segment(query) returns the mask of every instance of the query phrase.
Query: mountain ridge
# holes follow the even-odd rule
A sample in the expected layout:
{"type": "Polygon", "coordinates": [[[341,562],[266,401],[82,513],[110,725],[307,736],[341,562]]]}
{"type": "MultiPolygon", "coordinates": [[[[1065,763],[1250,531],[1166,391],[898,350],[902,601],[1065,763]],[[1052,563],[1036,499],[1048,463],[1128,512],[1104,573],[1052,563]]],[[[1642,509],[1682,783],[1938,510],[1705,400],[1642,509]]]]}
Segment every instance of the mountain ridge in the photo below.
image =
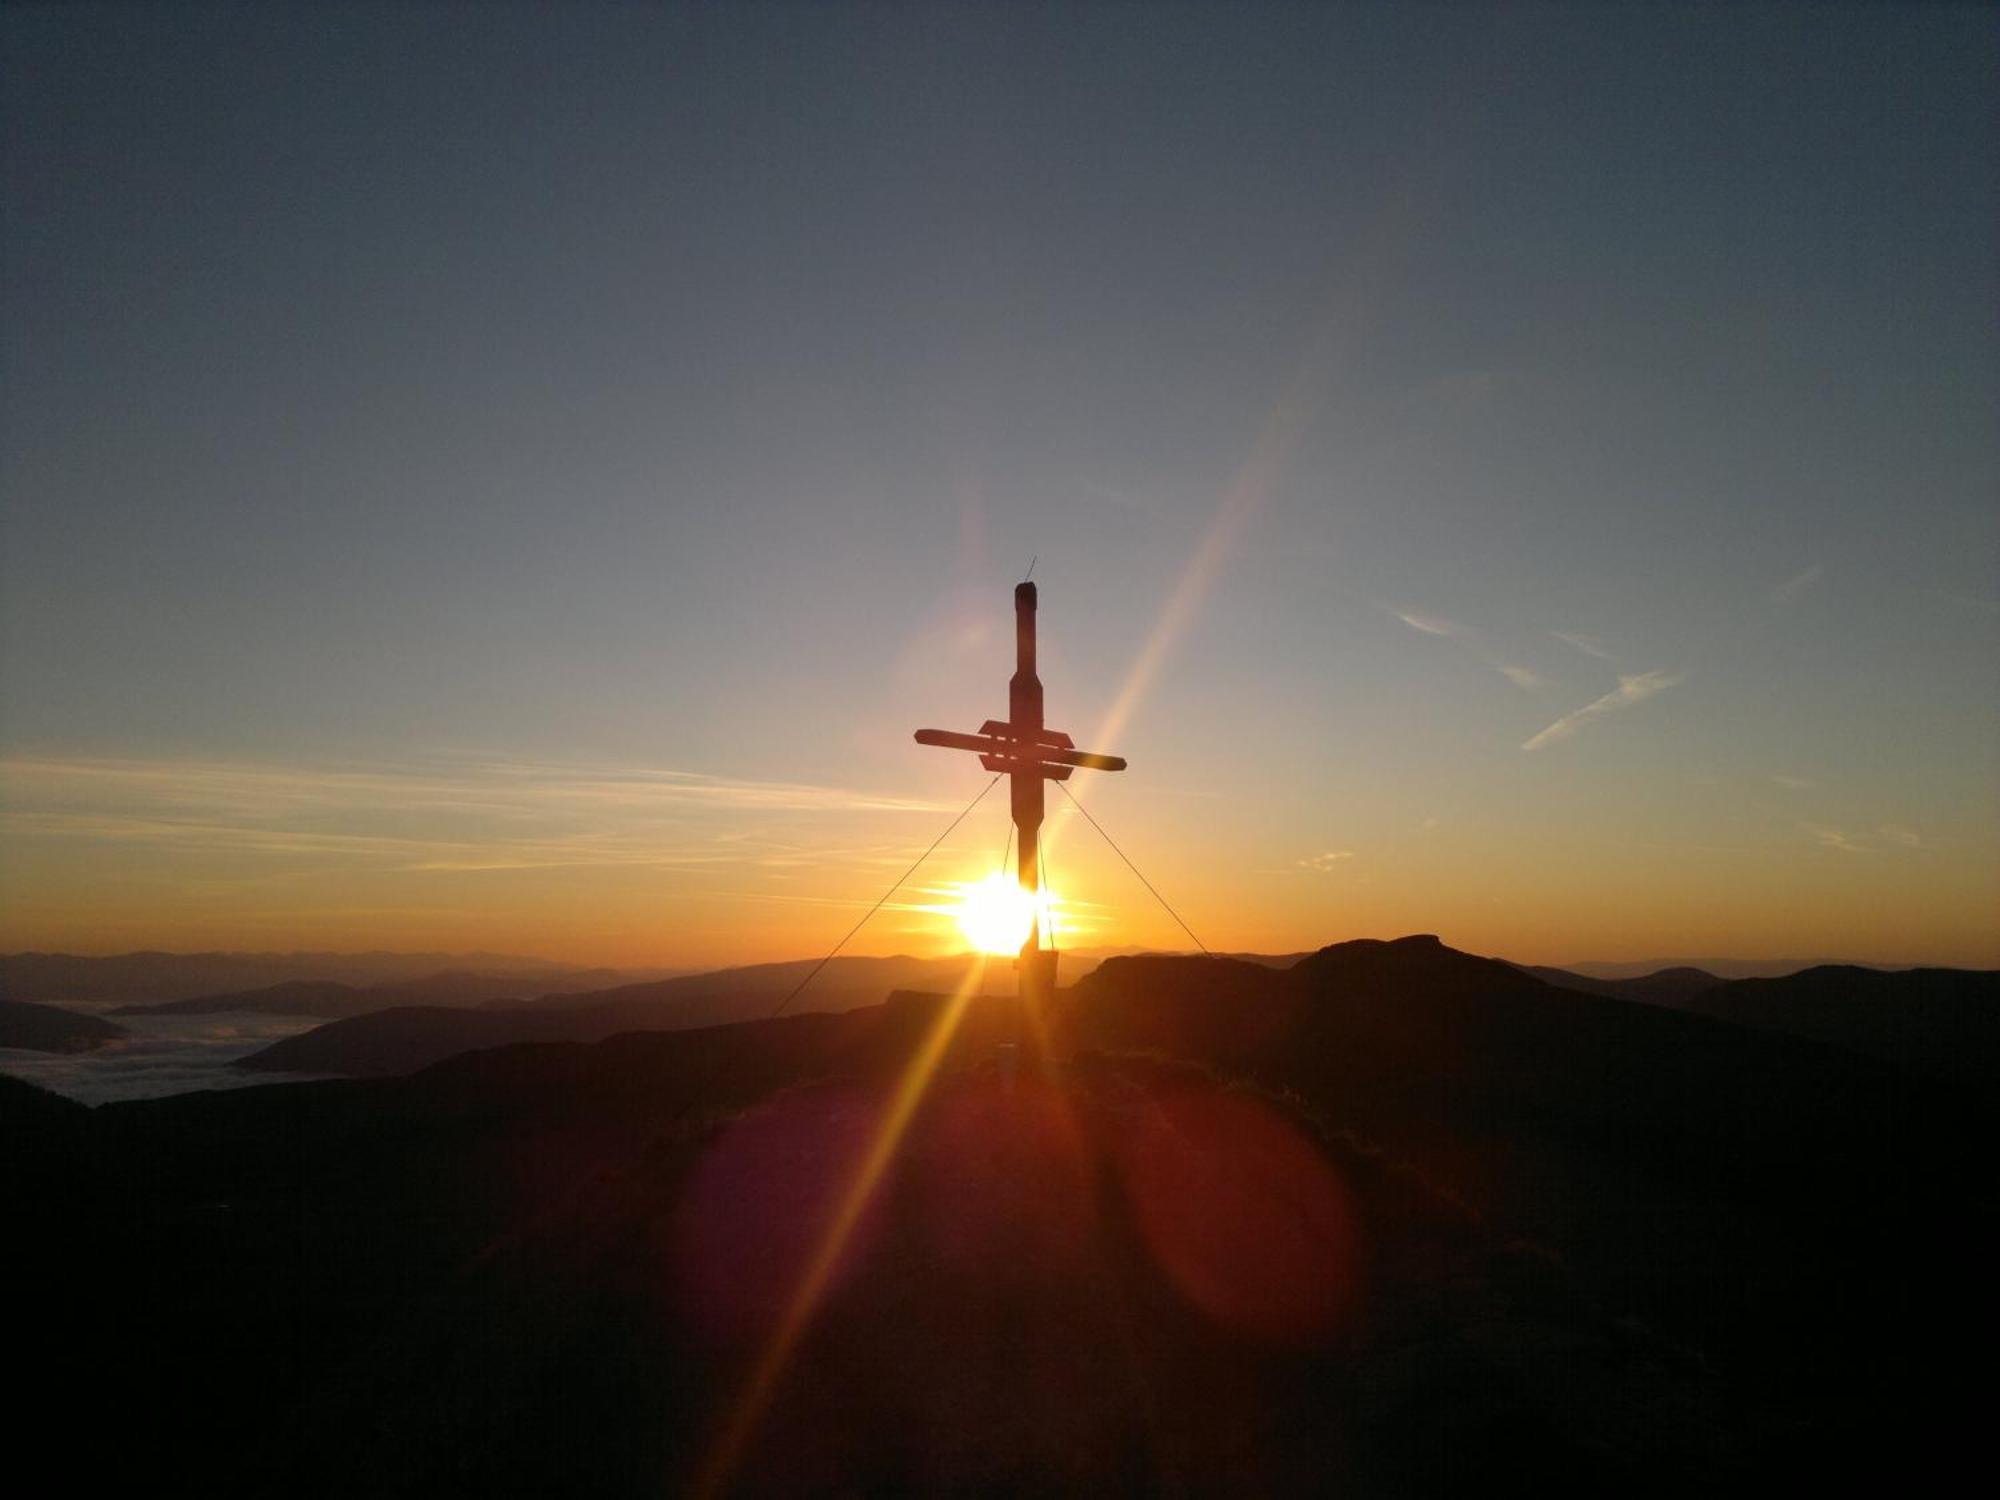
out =
{"type": "MultiPolygon", "coordinates": [[[[819,966],[817,961],[790,961],[566,995],[547,996],[530,1004],[471,1010],[420,1006],[394,1007],[340,1020],[282,1040],[234,1064],[250,1070],[380,1076],[410,1072],[466,1050],[530,1042],[594,1042],[623,1032],[688,1029],[763,1018],[819,966]]],[[[1013,985],[1007,961],[961,955],[943,959],[861,957],[832,959],[797,1003],[802,1011],[842,1011],[879,1003],[897,989],[953,989],[976,968],[983,974],[985,993],[1013,985]]]]}

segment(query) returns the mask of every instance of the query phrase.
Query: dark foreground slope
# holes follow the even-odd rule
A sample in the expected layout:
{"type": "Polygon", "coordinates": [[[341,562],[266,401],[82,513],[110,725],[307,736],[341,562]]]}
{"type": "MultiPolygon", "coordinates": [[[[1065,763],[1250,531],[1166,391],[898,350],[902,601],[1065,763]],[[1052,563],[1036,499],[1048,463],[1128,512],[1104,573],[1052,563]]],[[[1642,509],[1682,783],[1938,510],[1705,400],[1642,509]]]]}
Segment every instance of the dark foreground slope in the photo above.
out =
{"type": "MultiPolygon", "coordinates": [[[[1108,965],[1077,989],[1079,1034],[1109,1044],[1199,1052],[1272,1087],[1291,1090],[1406,1161],[1493,1223],[1555,1249],[1605,1297],[1760,1393],[1767,1422],[1835,1452],[1894,1433],[1938,1435],[1967,1393],[1953,1381],[1949,1331],[1987,1300],[1976,1263],[1995,1221],[1994,1114],[1977,1093],[1811,1042],[1660,1008],[1551,989],[1508,965],[1455,952],[1428,937],[1330,947],[1274,982],[1246,967],[1132,960],[1108,965]]],[[[1870,1449],[1892,1464],[1894,1445],[1870,1449]]]]}
{"type": "Polygon", "coordinates": [[[1988,1241],[1987,1119],[1841,1054],[1695,1017],[1554,991],[1508,968],[1410,942],[1329,949],[1289,974],[1200,959],[1113,962],[1052,1017],[1060,1073],[1006,1084],[993,1063],[1008,1007],[975,1002],[894,1152],[878,1153],[911,1061],[935,1034],[941,1002],[907,998],[838,1015],[473,1053],[409,1078],[292,1085],[83,1110],[21,1089],[0,1091],[0,1128],[33,1148],[0,1156],[23,1312],[11,1353],[38,1402],[115,1414],[121,1439],[92,1453],[108,1485],[195,1474],[210,1494],[685,1493],[745,1431],[728,1474],[744,1493],[917,1491],[1657,1495],[1867,1485],[1916,1455],[1941,1463],[1961,1436],[1941,1356],[1972,1315],[1966,1260],[1988,1241]],[[737,1422],[766,1351],[801,1327],[754,1423],[737,1422]],[[880,1191],[849,1215],[849,1188],[879,1159],[880,1191]],[[820,1253],[838,1223],[852,1227],[842,1256],[820,1253]],[[795,1324],[799,1287],[825,1293],[795,1324]]]}

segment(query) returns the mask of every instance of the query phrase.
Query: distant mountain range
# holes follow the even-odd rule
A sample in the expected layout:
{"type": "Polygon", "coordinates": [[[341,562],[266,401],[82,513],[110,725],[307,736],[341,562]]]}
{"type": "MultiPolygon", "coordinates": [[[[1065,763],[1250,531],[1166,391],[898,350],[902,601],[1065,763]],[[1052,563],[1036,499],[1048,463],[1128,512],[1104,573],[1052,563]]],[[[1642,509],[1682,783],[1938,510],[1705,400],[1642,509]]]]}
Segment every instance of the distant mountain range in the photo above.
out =
{"type": "MultiPolygon", "coordinates": [[[[493,953],[304,952],[274,953],[227,952],[181,953],[145,951],[109,956],[32,952],[0,954],[0,997],[44,1003],[85,1002],[151,1007],[174,1001],[246,996],[281,985],[313,982],[367,990],[429,984],[441,987],[431,1003],[460,1004],[450,977],[470,975],[505,981],[523,997],[653,982],[720,971],[689,968],[612,969],[493,953]]],[[[1582,981],[1625,980],[1687,967],[1721,978],[1774,977],[1829,964],[1829,960],[1664,959],[1655,961],[1570,964],[1563,969],[1523,966],[1543,976],[1569,975],[1569,987],[1581,987],[1582,981]]],[[[1160,954],[1138,945],[1072,949],[1063,954],[1062,973],[1068,983],[1083,977],[1107,958],[1160,954]]],[[[1289,967],[1308,955],[1302,952],[1273,955],[1234,952],[1220,955],[1272,967],[1289,967]]],[[[749,966],[734,972],[796,968],[780,963],[749,966]]]]}
{"type": "Polygon", "coordinates": [[[511,976],[445,970],[413,979],[364,987],[327,980],[295,980],[251,990],[199,996],[153,1004],[119,1006],[109,1013],[117,1015],[192,1015],[230,1012],[339,1019],[402,1006],[471,1007],[511,1000],[524,1002],[540,994],[555,998],[574,990],[601,990],[623,977],[615,970],[601,969],[511,976]]]}
{"type": "MultiPolygon", "coordinates": [[[[1946,1473],[1983,1452],[1985,1388],[1962,1377],[1963,1346],[1985,1300],[1996,1181],[1991,1087],[1963,1087],[1818,1042],[1692,1011],[1555,986],[1512,965],[1416,938],[1335,944],[1284,968],[1232,959],[1114,956],[1059,997],[1046,1021],[1054,1072],[997,1067],[995,1046],[1020,1034],[1012,999],[974,1000],[945,1048],[935,992],[828,1013],[470,1052],[404,1077],[306,1083],[83,1109],[0,1077],[0,1199],[10,1206],[11,1360],[32,1374],[14,1414],[37,1431],[87,1389],[124,1433],[98,1460],[113,1488],[198,1471],[211,1494],[687,1493],[920,1056],[933,1080],[741,1459],[743,1493],[954,1491],[1580,1495],[1893,1491],[1917,1453],[1946,1473]],[[1337,1264],[1340,1333],[1299,1321],[1327,1292],[1337,1264]]],[[[1898,1007],[1929,985],[1972,1034],[1990,1023],[1995,975],[1835,975],[1775,993],[1720,984],[1693,996],[1765,995],[1763,1017],[1840,993],[1898,1007]]],[[[606,1005],[665,1017],[742,1003],[748,989],[646,986],[606,1005]]],[[[444,1012],[457,1018],[592,1015],[589,1004],[444,1012]]],[[[906,972],[938,991],[952,969],[876,959],[870,982],[906,972]]],[[[764,1014],[798,972],[755,976],[764,1014]]]]}
{"type": "Polygon", "coordinates": [[[566,978],[582,976],[586,983],[601,984],[620,978],[658,978],[674,971],[632,974],[508,955],[370,952],[366,953],[193,953],[138,952],[105,957],[28,952],[0,955],[0,997],[48,1003],[80,1001],[144,1005],[208,995],[248,991],[296,981],[331,981],[360,987],[410,982],[448,970],[539,981],[537,993],[560,988],[566,978]]]}
{"type": "Polygon", "coordinates": [[[1669,1005],[1682,1004],[1694,996],[1723,982],[1715,973],[1688,966],[1671,967],[1629,978],[1605,978],[1552,967],[1521,965],[1523,971],[1556,987],[1609,997],[1669,1005]]]}
{"type": "MultiPolygon", "coordinates": [[[[275,1072],[387,1076],[414,1071],[459,1053],[522,1042],[591,1042],[626,1031],[680,1029],[752,1020],[766,1015],[814,969],[814,960],[771,963],[627,983],[625,973],[490,955],[470,956],[488,968],[426,969],[439,954],[189,954],[139,953],[108,958],[37,954],[0,955],[0,992],[61,993],[90,1002],[137,992],[148,1000],[117,1006],[110,1014],[182,1016],[235,1012],[320,1018],[331,1023],[256,1052],[237,1066],[275,1072]],[[290,978],[259,986],[178,993],[220,976],[289,972],[300,968],[336,970],[354,978],[290,978]]],[[[1993,973],[1932,969],[1894,971],[1824,964],[1778,978],[1731,979],[1687,964],[1629,976],[1554,967],[1506,966],[1559,990],[1674,1008],[1824,1043],[1940,1077],[1981,1080],[2000,1068],[1993,973]]],[[[876,1003],[893,990],[949,991],[979,962],[970,954],[943,959],[837,958],[792,1003],[799,1010],[842,1011],[876,1003]]],[[[95,1017],[15,1000],[0,1016],[0,1045],[47,1051],[86,1051],[123,1035],[122,1029],[95,1017]]],[[[1065,954],[1064,978],[1087,985],[1101,966],[1184,957],[1106,948],[1065,954]]],[[[1224,955],[1224,960],[1267,975],[1295,970],[1320,955],[1224,955]]],[[[1014,987],[1009,963],[986,960],[981,989],[1004,994],[1014,987]]],[[[1724,968],[1757,967],[1747,961],[1711,960],[1724,968]]]]}
{"type": "MultiPolygon", "coordinates": [[[[526,1005],[481,1000],[472,975],[457,1009],[401,998],[408,990],[313,986],[261,993],[243,1006],[347,1018],[279,1042],[236,1065],[279,1072],[381,1076],[411,1072],[460,1052],[518,1042],[595,1041],[624,1031],[677,1029],[759,1019],[814,970],[812,960],[722,970],[663,981],[551,994],[526,1005]]],[[[1826,967],[1783,981],[1725,981],[1700,969],[1674,968],[1630,979],[1604,979],[1563,970],[1480,960],[1558,990],[1686,1010],[1822,1041],[1886,1061],[1952,1076],[1978,1076],[1991,1065],[2000,1003],[1990,1004],[1996,976],[1966,971],[1919,970],[1896,973],[1826,967]]],[[[962,954],[949,959],[879,958],[834,959],[795,1001],[797,1010],[843,1011],[878,1002],[893,990],[950,991],[979,961],[962,954]]],[[[1241,955],[1213,959],[1249,971],[1242,982],[1256,985],[1321,957],[1241,955]]],[[[1185,955],[1141,955],[1111,955],[1089,965],[1077,986],[1088,986],[1108,968],[1131,963],[1172,962],[1185,955]]],[[[1011,964],[998,959],[985,961],[982,989],[993,994],[1013,991],[1011,964]]],[[[232,996],[153,1009],[227,1009],[232,996]]],[[[449,991],[454,976],[433,976],[439,991],[449,991]]]]}

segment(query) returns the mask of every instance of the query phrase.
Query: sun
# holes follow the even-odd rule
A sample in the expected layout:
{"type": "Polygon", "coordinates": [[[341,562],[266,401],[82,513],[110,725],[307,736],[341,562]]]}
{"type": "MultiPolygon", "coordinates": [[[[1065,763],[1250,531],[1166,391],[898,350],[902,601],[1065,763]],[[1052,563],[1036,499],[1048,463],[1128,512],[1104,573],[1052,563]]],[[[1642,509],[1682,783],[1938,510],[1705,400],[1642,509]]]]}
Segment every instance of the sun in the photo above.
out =
{"type": "Polygon", "coordinates": [[[977,882],[958,885],[958,904],[947,909],[956,919],[964,935],[976,951],[997,955],[1017,953],[1029,935],[1032,921],[1039,911],[1042,933],[1051,934],[1055,927],[1055,908],[1059,903],[1054,893],[1044,890],[1038,899],[1023,892],[1015,880],[996,872],[977,882]]]}

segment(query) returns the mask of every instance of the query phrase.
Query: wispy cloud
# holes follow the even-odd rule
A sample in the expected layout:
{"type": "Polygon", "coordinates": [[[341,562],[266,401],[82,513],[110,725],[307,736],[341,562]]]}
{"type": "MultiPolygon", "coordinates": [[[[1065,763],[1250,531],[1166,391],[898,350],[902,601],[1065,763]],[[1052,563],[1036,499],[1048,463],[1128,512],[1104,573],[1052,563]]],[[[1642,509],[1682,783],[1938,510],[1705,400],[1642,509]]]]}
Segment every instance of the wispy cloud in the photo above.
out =
{"type": "Polygon", "coordinates": [[[588,767],[501,759],[440,758],[430,762],[375,766],[17,756],[0,760],[1,826],[10,836],[73,839],[190,856],[263,856],[360,862],[410,872],[460,872],[619,866],[674,868],[729,864],[778,870],[802,864],[886,865],[908,855],[899,845],[850,843],[811,848],[746,832],[746,818],[769,824],[847,814],[937,813],[952,810],[930,801],[811,784],[719,777],[673,769],[588,767]]]}
{"type": "Polygon", "coordinates": [[[1317,873],[1329,873],[1341,862],[1352,859],[1354,855],[1352,850],[1330,850],[1298,860],[1297,867],[1317,873]]]}
{"type": "Polygon", "coordinates": [[[607,768],[495,759],[458,760],[385,766],[297,765],[228,761],[8,757],[0,760],[0,782],[11,798],[43,792],[110,792],[258,812],[369,800],[405,807],[478,807],[497,811],[518,810],[520,801],[644,805],[668,802],[790,811],[934,812],[951,810],[946,803],[811,784],[731,778],[664,768],[607,768]]]}
{"type": "Polygon", "coordinates": [[[1877,831],[1880,836],[1902,848],[1922,848],[1922,838],[1916,831],[1904,826],[1895,824],[1882,824],[1877,831]]]}
{"type": "Polygon", "coordinates": [[[1432,636],[1451,637],[1460,633],[1461,628],[1454,623],[1440,618],[1399,611],[1393,611],[1397,618],[1412,629],[1432,636]]]}
{"type": "Polygon", "coordinates": [[[1813,788],[1815,784],[1811,779],[1785,774],[1772,774],[1769,779],[1772,783],[1787,791],[1801,791],[1813,788]]]}
{"type": "Polygon", "coordinates": [[[1521,749],[1533,751],[1571,736],[1586,725],[1650,698],[1683,681],[1685,674],[1656,670],[1641,674],[1620,677],[1618,687],[1591,703],[1560,718],[1523,743],[1521,749]]]}
{"type": "Polygon", "coordinates": [[[1799,827],[1822,848],[1853,854],[1865,854],[1869,852],[1866,846],[1856,841],[1839,829],[1803,821],[1799,827]]]}
{"type": "Polygon", "coordinates": [[[1820,582],[1824,575],[1823,565],[1815,563],[1775,586],[1771,592],[1771,598],[1778,604],[1789,605],[1820,582]]]}
{"type": "Polygon", "coordinates": [[[1613,654],[1594,638],[1580,634],[1560,631],[1551,631],[1551,635],[1582,654],[1599,660],[1608,661],[1616,660],[1613,654]]]}
{"type": "Polygon", "coordinates": [[[1445,618],[1391,609],[1392,614],[1411,629],[1430,636],[1455,640],[1481,662],[1525,690],[1536,691],[1546,685],[1546,680],[1532,669],[1503,661],[1483,643],[1476,631],[1445,618]]]}

